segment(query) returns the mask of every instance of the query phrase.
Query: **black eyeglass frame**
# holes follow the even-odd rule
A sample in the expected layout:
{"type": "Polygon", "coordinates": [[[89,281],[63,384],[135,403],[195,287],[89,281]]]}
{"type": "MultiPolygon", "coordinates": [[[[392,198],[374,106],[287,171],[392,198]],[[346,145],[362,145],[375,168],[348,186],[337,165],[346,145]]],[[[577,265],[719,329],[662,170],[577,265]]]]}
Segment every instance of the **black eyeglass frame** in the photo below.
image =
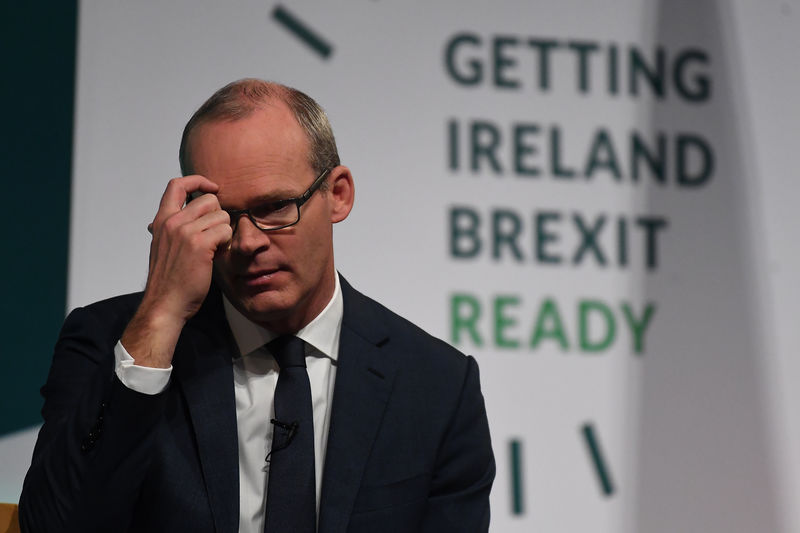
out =
{"type": "Polygon", "coordinates": [[[293,226],[299,223],[301,216],[300,209],[322,185],[326,177],[334,169],[331,167],[322,172],[314,181],[308,189],[299,197],[290,198],[264,204],[258,207],[262,208],[267,206],[274,211],[294,202],[297,210],[297,217],[295,221],[291,223],[279,226],[265,228],[255,218],[249,209],[234,210],[232,209],[224,209],[230,216],[233,235],[238,227],[238,222],[242,215],[246,215],[253,225],[259,229],[266,232],[278,230],[293,226]]]}

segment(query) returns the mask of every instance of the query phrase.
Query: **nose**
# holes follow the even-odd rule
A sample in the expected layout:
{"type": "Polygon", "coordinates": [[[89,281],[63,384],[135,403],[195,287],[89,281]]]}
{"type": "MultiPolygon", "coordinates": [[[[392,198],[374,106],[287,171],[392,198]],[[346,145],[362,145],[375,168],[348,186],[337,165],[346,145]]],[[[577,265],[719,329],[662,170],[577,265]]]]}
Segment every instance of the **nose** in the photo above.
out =
{"type": "Polygon", "coordinates": [[[231,243],[231,250],[244,255],[252,255],[263,249],[267,249],[271,243],[268,233],[255,226],[246,214],[241,214],[237,220],[231,220],[232,224],[235,224],[234,231],[231,243]]]}

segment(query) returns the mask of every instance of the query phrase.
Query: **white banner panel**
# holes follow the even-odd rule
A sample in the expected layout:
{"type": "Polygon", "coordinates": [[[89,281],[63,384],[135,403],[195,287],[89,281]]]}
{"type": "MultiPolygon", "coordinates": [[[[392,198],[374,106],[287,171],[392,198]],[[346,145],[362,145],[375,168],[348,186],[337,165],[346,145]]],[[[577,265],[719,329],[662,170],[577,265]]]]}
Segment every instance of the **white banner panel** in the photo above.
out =
{"type": "Polygon", "coordinates": [[[493,531],[737,532],[797,530],[797,510],[788,508],[798,484],[797,393],[788,389],[799,368],[789,357],[798,340],[788,316],[794,304],[781,291],[797,291],[782,269],[797,265],[796,245],[782,238],[788,226],[772,210],[789,211],[788,151],[773,151],[796,132],[797,115],[770,76],[797,83],[797,72],[782,74],[800,42],[783,20],[794,15],[795,4],[758,9],[748,3],[706,2],[369,2],[334,4],[307,2],[84,2],[81,9],[69,291],[70,307],[144,287],[149,239],[146,229],[168,178],[178,175],[177,154],[180,132],[189,116],[215,89],[236,78],[261,76],[306,90],[328,110],[344,163],[352,168],[358,190],[355,211],[337,230],[337,267],[356,287],[479,359],[498,468],[493,503],[493,531]],[[794,117],[777,126],[759,115],[794,117]]]}

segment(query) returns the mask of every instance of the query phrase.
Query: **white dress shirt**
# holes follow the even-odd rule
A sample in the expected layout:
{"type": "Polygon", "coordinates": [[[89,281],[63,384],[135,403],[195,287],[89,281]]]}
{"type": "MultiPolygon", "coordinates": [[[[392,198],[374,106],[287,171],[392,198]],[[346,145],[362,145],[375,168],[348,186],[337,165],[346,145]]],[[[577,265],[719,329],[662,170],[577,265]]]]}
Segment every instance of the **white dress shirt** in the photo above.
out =
{"type": "MultiPolygon", "coordinates": [[[[265,458],[271,448],[273,427],[269,420],[274,417],[273,399],[279,370],[277,363],[264,345],[278,336],[248,320],[223,296],[224,310],[240,352],[233,360],[233,369],[239,453],[240,533],[260,533],[264,532],[268,468],[265,458]]],[[[295,335],[306,342],[306,360],[311,389],[313,410],[317,517],[319,513],[321,486],[337,363],[343,310],[343,300],[337,275],[334,295],[323,311],[295,335]]],[[[121,382],[131,389],[148,394],[156,394],[167,388],[172,370],[137,366],[119,341],[115,348],[116,372],[121,382]]]]}

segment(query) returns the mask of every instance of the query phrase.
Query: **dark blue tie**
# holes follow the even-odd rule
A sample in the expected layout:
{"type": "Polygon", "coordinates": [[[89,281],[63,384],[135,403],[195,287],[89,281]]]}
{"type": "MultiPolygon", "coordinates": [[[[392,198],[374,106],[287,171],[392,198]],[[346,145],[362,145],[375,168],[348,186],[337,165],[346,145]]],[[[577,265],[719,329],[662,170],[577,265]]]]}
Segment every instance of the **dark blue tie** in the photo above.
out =
{"type": "Polygon", "coordinates": [[[294,336],[281,336],[267,345],[279,364],[280,370],[274,397],[275,417],[273,421],[273,440],[269,460],[269,477],[267,497],[265,533],[314,533],[316,528],[316,497],[313,418],[311,391],[305,360],[305,342],[294,336]]]}

